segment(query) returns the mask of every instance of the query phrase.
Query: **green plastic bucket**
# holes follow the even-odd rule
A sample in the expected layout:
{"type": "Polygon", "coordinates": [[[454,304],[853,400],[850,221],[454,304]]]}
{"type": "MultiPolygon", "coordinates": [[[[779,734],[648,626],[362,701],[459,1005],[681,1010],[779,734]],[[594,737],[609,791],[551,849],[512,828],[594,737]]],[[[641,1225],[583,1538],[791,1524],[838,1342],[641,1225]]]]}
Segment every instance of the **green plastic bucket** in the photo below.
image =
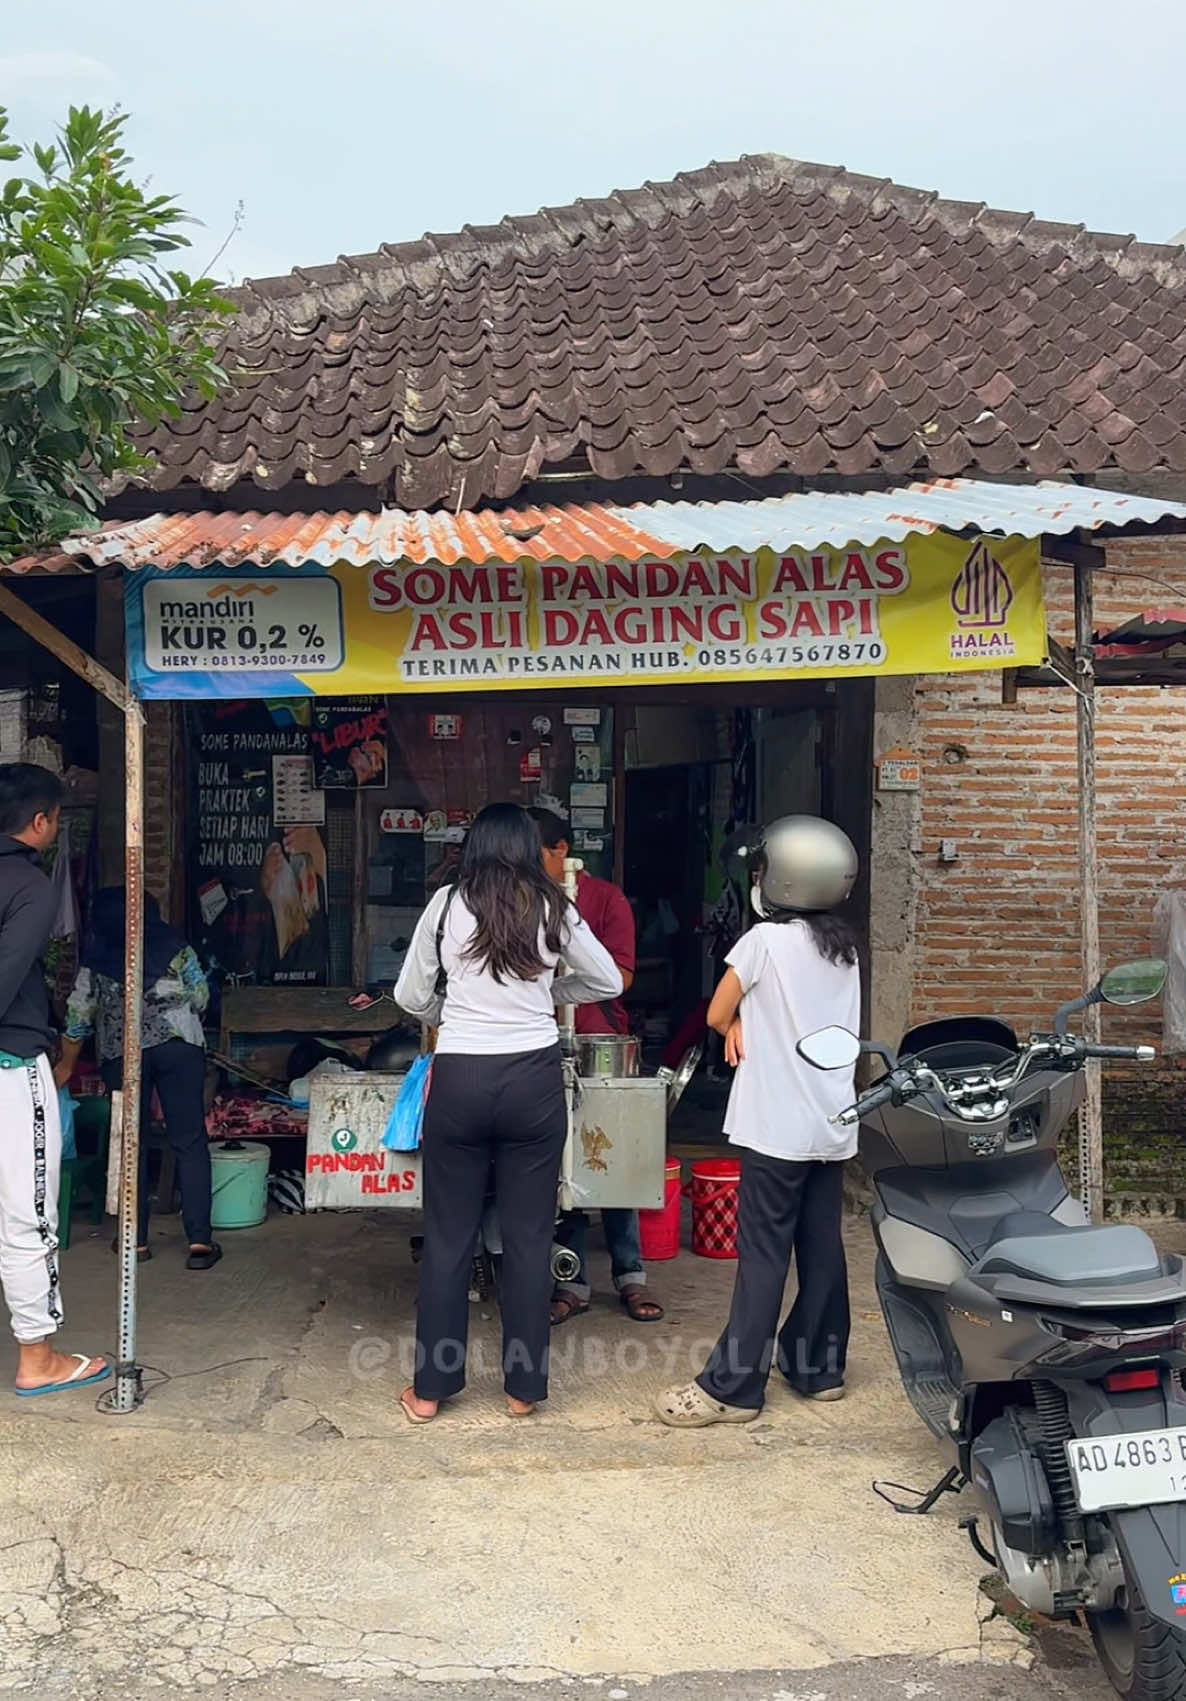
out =
{"type": "Polygon", "coordinates": [[[211,1147],[212,1187],[212,1228],[224,1230],[253,1227],[266,1220],[268,1206],[267,1180],[270,1158],[270,1147],[258,1142],[229,1142],[211,1147]]]}

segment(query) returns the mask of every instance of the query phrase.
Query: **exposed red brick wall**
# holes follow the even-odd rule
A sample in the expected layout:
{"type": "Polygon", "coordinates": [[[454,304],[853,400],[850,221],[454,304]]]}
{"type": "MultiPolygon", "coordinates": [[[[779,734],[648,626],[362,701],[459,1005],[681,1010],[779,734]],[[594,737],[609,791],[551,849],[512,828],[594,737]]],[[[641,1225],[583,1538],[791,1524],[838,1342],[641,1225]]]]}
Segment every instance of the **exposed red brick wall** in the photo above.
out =
{"type": "MultiPolygon", "coordinates": [[[[1070,689],[1020,691],[1016,706],[1003,706],[998,675],[924,679],[917,686],[923,771],[920,889],[914,999],[916,1016],[991,1010],[1025,1027],[1044,1024],[1055,1006],[1079,988],[1079,891],[1075,707],[1070,689]],[[955,839],[960,859],[948,867],[939,863],[940,840],[955,839]]],[[[1186,691],[1130,689],[1100,692],[1098,710],[1098,814],[1101,890],[1101,943],[1105,963],[1149,954],[1153,904],[1160,891],[1186,883],[1186,691]]],[[[1152,606],[1186,602],[1186,539],[1113,545],[1095,589],[1097,625],[1105,628],[1152,606]]],[[[1069,643],[1073,630],[1070,568],[1046,569],[1050,630],[1069,643]]],[[[1160,1038],[1160,1011],[1106,1014],[1108,1033],[1160,1038]]]]}

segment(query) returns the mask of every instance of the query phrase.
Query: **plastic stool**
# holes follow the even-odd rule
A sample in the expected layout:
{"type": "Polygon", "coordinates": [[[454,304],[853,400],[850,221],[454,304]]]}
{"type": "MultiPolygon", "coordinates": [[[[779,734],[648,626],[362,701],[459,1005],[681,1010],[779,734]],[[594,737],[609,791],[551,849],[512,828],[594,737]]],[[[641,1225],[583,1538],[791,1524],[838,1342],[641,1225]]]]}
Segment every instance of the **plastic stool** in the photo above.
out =
{"type": "Polygon", "coordinates": [[[109,1101],[100,1101],[107,1107],[107,1116],[98,1115],[92,1119],[100,1148],[94,1154],[62,1160],[58,1198],[59,1250],[68,1250],[71,1243],[71,1220],[76,1194],[80,1185],[89,1190],[91,1197],[90,1212],[92,1221],[96,1226],[102,1223],[105,1212],[109,1138],[109,1101]]]}

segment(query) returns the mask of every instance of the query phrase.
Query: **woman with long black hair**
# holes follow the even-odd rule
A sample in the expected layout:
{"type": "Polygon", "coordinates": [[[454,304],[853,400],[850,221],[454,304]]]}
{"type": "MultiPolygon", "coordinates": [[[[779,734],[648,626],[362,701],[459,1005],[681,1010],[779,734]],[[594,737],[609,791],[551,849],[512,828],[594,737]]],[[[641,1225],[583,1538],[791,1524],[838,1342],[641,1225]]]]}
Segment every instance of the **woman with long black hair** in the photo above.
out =
{"type": "Polygon", "coordinates": [[[749,1422],[760,1415],[774,1365],[796,1393],[808,1400],[833,1401],[843,1397],[850,1314],[842,1225],[844,1170],[857,1148],[857,1130],[836,1125],[835,1117],[854,1097],[853,1071],[818,1072],[796,1053],[806,1034],[831,1025],[860,1032],[861,992],[856,934],[841,911],[859,873],[856,850],[841,829],[815,817],[786,817],[766,828],[751,901],[759,920],[728,953],[728,966],[709,1007],[708,1023],[724,1037],[726,1061],[736,1070],[724,1126],[741,1159],[737,1275],[729,1320],[702,1374],[690,1384],[665,1391],[655,1412],[669,1427],[690,1428],[721,1422],[749,1422]],[[798,1280],[798,1297],[781,1328],[783,1294],[793,1256],[798,1280]]]}
{"type": "Polygon", "coordinates": [[[418,1309],[416,1375],[399,1402],[410,1422],[428,1422],[464,1386],[468,1319],[468,1287],[474,1247],[491,1170],[503,1238],[502,1293],[504,1382],[510,1416],[528,1416],[547,1395],[551,1242],[567,1118],[555,1007],[613,998],[622,991],[621,972],[544,868],[536,824],[517,804],[496,804],[480,812],[468,835],[457,884],[437,893],[419,920],[395,993],[396,1002],[411,1015],[439,1028],[423,1128],[424,1242],[418,1309]]]}

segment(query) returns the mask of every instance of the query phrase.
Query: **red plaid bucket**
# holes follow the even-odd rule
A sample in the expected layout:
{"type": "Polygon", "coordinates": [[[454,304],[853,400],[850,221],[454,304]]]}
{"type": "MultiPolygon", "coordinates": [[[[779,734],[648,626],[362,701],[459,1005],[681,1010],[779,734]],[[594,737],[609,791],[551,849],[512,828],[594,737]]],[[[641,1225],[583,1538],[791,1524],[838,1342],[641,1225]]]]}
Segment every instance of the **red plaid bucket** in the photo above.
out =
{"type": "Polygon", "coordinates": [[[692,1165],[692,1177],[689,1189],[692,1203],[692,1251],[701,1256],[716,1259],[735,1259],[737,1255],[738,1210],[741,1167],[737,1159],[700,1160],[692,1165]]]}

